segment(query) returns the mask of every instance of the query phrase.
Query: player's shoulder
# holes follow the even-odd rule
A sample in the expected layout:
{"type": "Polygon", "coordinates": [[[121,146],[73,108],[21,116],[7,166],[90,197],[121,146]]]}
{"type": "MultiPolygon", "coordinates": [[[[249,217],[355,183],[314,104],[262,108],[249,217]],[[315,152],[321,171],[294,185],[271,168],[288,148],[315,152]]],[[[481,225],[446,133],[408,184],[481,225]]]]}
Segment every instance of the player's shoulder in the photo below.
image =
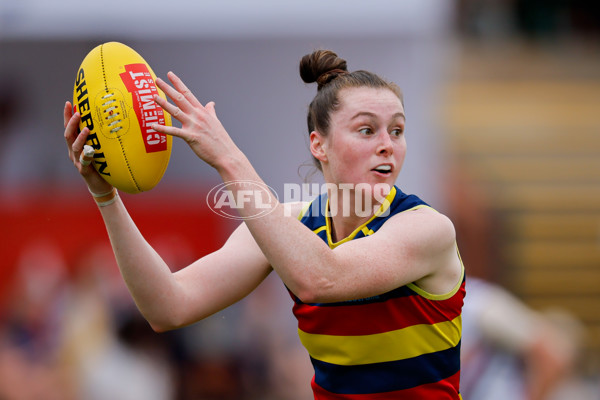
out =
{"type": "Polygon", "coordinates": [[[385,224],[387,229],[392,229],[419,240],[424,240],[423,243],[436,243],[442,245],[447,245],[453,243],[456,239],[456,233],[454,225],[449,217],[428,206],[424,206],[393,215],[385,224]]]}

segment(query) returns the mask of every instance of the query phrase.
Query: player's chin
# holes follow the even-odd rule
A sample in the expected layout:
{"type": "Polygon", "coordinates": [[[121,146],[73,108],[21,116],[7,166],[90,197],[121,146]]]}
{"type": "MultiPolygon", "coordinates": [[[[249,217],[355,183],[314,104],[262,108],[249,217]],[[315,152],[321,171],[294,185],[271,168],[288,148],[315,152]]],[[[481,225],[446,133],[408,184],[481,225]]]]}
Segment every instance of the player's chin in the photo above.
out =
{"type": "Polygon", "coordinates": [[[394,182],[390,179],[369,179],[369,180],[358,183],[355,188],[355,192],[360,192],[364,197],[368,197],[377,199],[384,198],[389,194],[392,189],[394,182]]]}

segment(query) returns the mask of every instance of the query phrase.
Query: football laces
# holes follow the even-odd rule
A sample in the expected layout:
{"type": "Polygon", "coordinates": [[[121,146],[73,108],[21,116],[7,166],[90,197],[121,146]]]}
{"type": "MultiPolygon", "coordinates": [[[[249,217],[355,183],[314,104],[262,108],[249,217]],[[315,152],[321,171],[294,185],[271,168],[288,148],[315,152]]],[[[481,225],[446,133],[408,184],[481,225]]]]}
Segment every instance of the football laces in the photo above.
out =
{"type": "Polygon", "coordinates": [[[107,100],[102,104],[104,114],[106,114],[105,119],[108,121],[110,121],[107,126],[113,128],[109,131],[112,133],[115,133],[124,128],[119,124],[123,121],[116,117],[120,116],[117,105],[118,103],[116,99],[114,99],[114,93],[109,93],[101,97],[103,100],[107,100]]]}

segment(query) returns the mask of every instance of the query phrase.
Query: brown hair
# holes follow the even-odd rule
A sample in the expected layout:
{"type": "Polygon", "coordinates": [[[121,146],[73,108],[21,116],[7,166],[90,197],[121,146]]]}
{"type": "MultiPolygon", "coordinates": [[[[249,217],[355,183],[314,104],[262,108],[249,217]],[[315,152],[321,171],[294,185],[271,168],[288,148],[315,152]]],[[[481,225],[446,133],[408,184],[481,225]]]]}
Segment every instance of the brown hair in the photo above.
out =
{"type": "MultiPolygon", "coordinates": [[[[328,134],[330,126],[330,114],[337,110],[340,104],[339,99],[339,93],[342,89],[364,87],[389,89],[403,102],[403,97],[400,89],[395,83],[386,81],[374,73],[363,70],[348,72],[346,61],[330,50],[317,50],[302,57],[299,66],[300,76],[305,83],[318,83],[317,93],[308,108],[307,119],[308,133],[317,130],[324,136],[328,134]]],[[[316,160],[316,167],[320,169],[320,163],[316,160]]]]}

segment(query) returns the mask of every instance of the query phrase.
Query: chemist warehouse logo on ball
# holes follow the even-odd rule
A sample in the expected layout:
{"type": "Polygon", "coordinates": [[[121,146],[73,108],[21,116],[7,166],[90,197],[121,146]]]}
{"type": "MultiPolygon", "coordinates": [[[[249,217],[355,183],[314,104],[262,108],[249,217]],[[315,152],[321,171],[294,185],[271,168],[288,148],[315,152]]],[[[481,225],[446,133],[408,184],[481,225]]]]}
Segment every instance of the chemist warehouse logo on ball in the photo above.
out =
{"type": "Polygon", "coordinates": [[[146,65],[138,63],[125,65],[125,72],[120,74],[123,83],[132,97],[132,105],[140,126],[143,142],[147,153],[158,152],[167,150],[167,138],[166,134],[160,133],[151,128],[152,123],[157,123],[160,125],[165,125],[165,117],[162,108],[157,105],[154,100],[154,95],[158,95],[158,90],[154,80],[146,65]]]}
{"type": "Polygon", "coordinates": [[[207,194],[207,203],[211,210],[217,214],[228,219],[243,220],[253,219],[262,217],[268,214],[274,210],[269,200],[273,196],[278,199],[277,195],[271,187],[263,183],[251,181],[229,181],[216,186],[207,194]],[[252,206],[253,211],[251,215],[241,216],[239,211],[247,206],[246,205],[252,206]]]}

